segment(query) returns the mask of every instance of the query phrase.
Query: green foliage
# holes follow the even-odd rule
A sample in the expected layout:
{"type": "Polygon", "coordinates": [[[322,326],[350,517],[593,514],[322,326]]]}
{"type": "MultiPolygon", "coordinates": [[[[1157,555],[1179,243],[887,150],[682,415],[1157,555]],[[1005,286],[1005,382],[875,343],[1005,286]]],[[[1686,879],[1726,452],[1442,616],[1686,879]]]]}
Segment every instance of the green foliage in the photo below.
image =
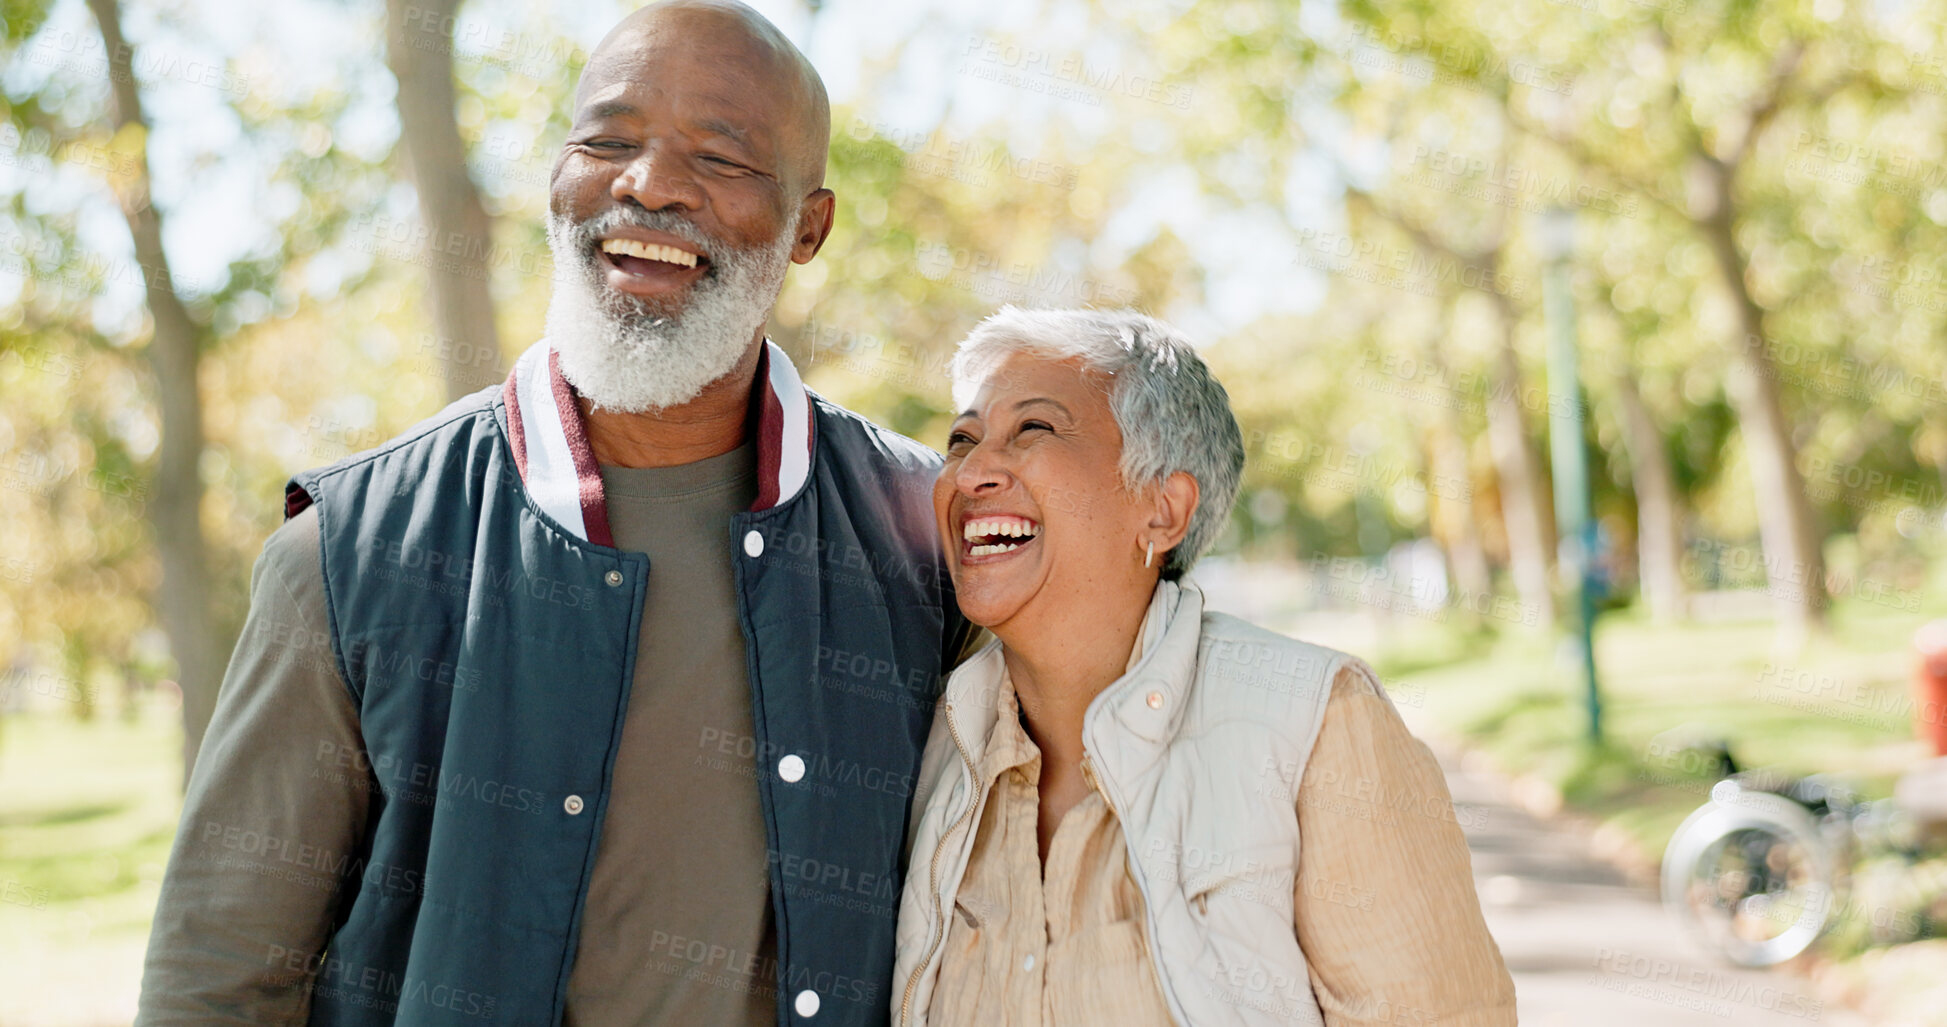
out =
{"type": "Polygon", "coordinates": [[[47,0],[3,0],[0,4],[0,38],[11,44],[16,44],[37,32],[46,19],[52,4],[47,0]]]}
{"type": "MultiPolygon", "coordinates": [[[[1162,93],[1094,85],[1078,104],[967,121],[958,100],[988,66],[949,68],[944,104],[929,122],[902,110],[902,52],[860,54],[861,86],[834,111],[828,183],[839,195],[836,228],[824,252],[789,278],[771,328],[820,391],[933,444],[946,418],[945,364],[957,339],[998,304],[1138,306],[1191,324],[1229,390],[1248,442],[1246,497],[1226,544],[1254,557],[1371,556],[1424,536],[1466,509],[1497,572],[1508,552],[1486,414],[1492,390],[1512,387],[1534,434],[1547,432],[1538,212],[1563,203],[1576,210],[1575,272],[1595,509],[1620,554],[1634,553],[1636,486],[1615,397],[1618,379],[1633,379],[1665,440],[1689,542],[1709,552],[1756,545],[1748,459],[1727,389],[1739,339],[1722,278],[1695,220],[1698,169],[1726,159],[1763,114],[1736,181],[1736,235],[1779,362],[1778,382],[1838,574],[1917,588],[1938,533],[1947,439],[1940,275],[1947,182],[1939,179],[1937,11],[1846,11],[1820,3],[1299,5],[1258,0],[1048,6],[1049,21],[1086,23],[1088,80],[1149,76],[1162,93]],[[1239,271],[1263,272],[1286,293],[1253,317],[1231,309],[1239,271]],[[1518,380],[1496,384],[1501,317],[1512,323],[1518,380]],[[1436,447],[1459,445],[1463,477],[1435,471],[1436,447]],[[1240,224],[1266,234],[1238,259],[1240,224]]],[[[212,281],[186,283],[206,340],[207,523],[228,622],[241,618],[247,572],[289,473],[361,450],[438,408],[440,348],[427,325],[413,211],[381,125],[390,87],[376,48],[329,81],[298,88],[263,69],[263,53],[222,54],[252,85],[220,98],[265,187],[245,201],[267,233],[212,281]]],[[[104,137],[105,91],[59,67],[0,97],[19,178],[0,192],[0,225],[24,285],[0,296],[0,430],[23,486],[0,494],[12,530],[1,544],[0,665],[55,666],[70,681],[154,680],[170,671],[153,629],[157,570],[139,513],[155,456],[141,317],[128,267],[80,226],[108,211],[130,141],[104,137]]],[[[460,126],[495,224],[489,261],[508,358],[540,335],[551,273],[541,226],[548,177],[585,52],[543,14],[487,8],[467,13],[517,42],[456,51],[460,126]]],[[[1733,575],[1716,556],[1686,560],[1693,586],[1761,584],[1761,560],[1733,575]]],[[[4,8],[9,54],[33,45],[45,4],[4,8]]],[[[214,167],[223,155],[191,151],[169,175],[214,167]]],[[[1038,31],[993,30],[994,41],[1051,46],[1038,31]]],[[[1615,602],[1631,596],[1631,567],[1621,562],[1615,602]]]]}

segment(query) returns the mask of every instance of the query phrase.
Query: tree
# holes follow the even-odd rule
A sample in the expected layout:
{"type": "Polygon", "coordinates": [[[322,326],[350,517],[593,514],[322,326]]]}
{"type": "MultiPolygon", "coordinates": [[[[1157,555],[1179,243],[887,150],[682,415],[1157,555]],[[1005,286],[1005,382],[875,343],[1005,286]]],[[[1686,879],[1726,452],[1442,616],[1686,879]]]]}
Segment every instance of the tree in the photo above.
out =
{"type": "Polygon", "coordinates": [[[1676,487],[1663,435],[1642,400],[1634,375],[1626,371],[1610,376],[1621,417],[1637,503],[1637,542],[1641,588],[1652,618],[1663,623],[1683,619],[1687,613],[1687,598],[1681,571],[1681,522],[1676,487]]]}
{"type": "Polygon", "coordinates": [[[1657,139],[1664,147],[1645,148],[1641,139],[1619,138],[1614,126],[1572,116],[1564,106],[1550,122],[1510,106],[1510,115],[1527,133],[1554,144],[1587,169],[1638,193],[1697,234],[1707,245],[1731,302],[1738,334],[1731,346],[1736,361],[1727,383],[1749,462],[1770,591],[1777,601],[1781,634],[1789,645],[1823,624],[1827,599],[1822,539],[1797,460],[1794,424],[1782,397],[1768,310],[1752,293],[1752,256],[1738,240],[1749,217],[1740,196],[1740,179],[1765,131],[1790,104],[1816,107],[1848,83],[1849,73],[1808,84],[1802,74],[1806,41],[1794,37],[1781,45],[1759,43],[1756,19],[1734,12],[1726,18],[1733,33],[1707,41],[1717,52],[1678,51],[1671,30],[1658,23],[1630,35],[1634,44],[1655,50],[1657,60],[1637,60],[1631,67],[1659,68],[1662,74],[1642,75],[1597,67],[1589,91],[1603,94],[1618,74],[1650,80],[1663,95],[1658,109],[1666,115],[1657,139]],[[1736,75],[1757,80],[1744,97],[1727,99],[1721,77],[1710,73],[1712,64],[1753,64],[1755,54],[1775,52],[1764,75],[1736,75]],[[1675,177],[1686,183],[1681,197],[1667,185],[1675,177]],[[1706,83],[1713,95],[1701,95],[1697,83],[1706,83]]]}
{"type": "Polygon", "coordinates": [[[182,702],[184,768],[192,768],[213,709],[227,649],[214,612],[208,545],[201,524],[204,491],[201,466],[205,437],[198,373],[206,333],[177,292],[162,245],[163,215],[150,201],[146,138],[148,130],[133,69],[133,51],[122,36],[117,0],[88,0],[108,56],[114,135],[132,140],[135,171],[118,196],[138,260],[151,320],[151,335],[147,348],[160,418],[160,445],[148,511],[162,568],[157,606],[177,665],[182,702]]]}
{"type": "Polygon", "coordinates": [[[1402,232],[1435,261],[1458,266],[1462,280],[1483,283],[1495,340],[1485,396],[1489,442],[1498,481],[1512,575],[1518,596],[1540,626],[1552,625],[1554,617],[1553,586],[1549,568],[1556,541],[1547,484],[1533,441],[1540,434],[1530,427],[1516,339],[1520,313],[1502,283],[1508,280],[1504,270],[1510,235],[1504,208],[1493,206],[1486,221],[1485,240],[1468,248],[1441,238],[1435,231],[1383,206],[1381,202],[1357,187],[1348,187],[1347,198],[1402,232]]]}
{"type": "MultiPolygon", "coordinates": [[[[1468,600],[1465,610],[1492,594],[1491,578],[1484,547],[1480,539],[1470,484],[1457,495],[1441,491],[1446,500],[1442,517],[1449,528],[1441,542],[1456,585],[1468,600]]],[[[1472,483],[1465,434],[1458,412],[1451,405],[1437,404],[1427,426],[1430,465],[1437,481],[1448,483],[1472,483]]],[[[1443,334],[1428,333],[1424,356],[1437,380],[1454,380],[1443,349],[1443,334]]],[[[1444,308],[1450,321],[1451,296],[1444,308]]],[[[1438,529],[1439,520],[1431,522],[1438,529]]]]}
{"type": "Polygon", "coordinates": [[[426,238],[422,247],[429,288],[429,303],[442,357],[447,399],[456,399],[503,378],[493,299],[489,285],[492,224],[466,167],[467,151],[455,118],[456,100],[452,51],[459,0],[387,0],[387,63],[398,83],[397,102],[405,162],[416,192],[426,238]]]}
{"type": "MultiPolygon", "coordinates": [[[[1881,129],[1904,121],[1925,122],[1915,86],[1935,65],[1916,55],[1910,41],[1938,31],[1932,15],[1920,10],[1845,10],[1839,5],[1761,5],[1731,1],[1594,12],[1569,7],[1548,18],[1490,24],[1484,8],[1351,6],[1350,68],[1337,92],[1350,99],[1369,91],[1364,65],[1388,68],[1407,83],[1394,107],[1465,91],[1493,97],[1513,135],[1522,173],[1569,167],[1544,179],[1578,197],[1599,186],[1643,199],[1651,232],[1626,231],[1613,210],[1599,220],[1605,258],[1614,262],[1631,242],[1651,245],[1635,264],[1668,281],[1691,241],[1701,243],[1726,303],[1693,303],[1692,335],[1710,337],[1729,362],[1720,379],[1736,416],[1768,588],[1776,601],[1781,637],[1789,643],[1822,624],[1828,585],[1817,497],[1845,528],[1877,515],[1890,498],[1844,484],[1849,480],[1899,480],[1857,445],[1835,445],[1864,374],[1842,370],[1848,381],[1826,384],[1828,358],[1845,367],[1849,350],[1878,334],[1840,328],[1833,314],[1860,305],[1842,292],[1871,292],[1871,285],[1837,289],[1816,260],[1856,261],[1854,274],[1906,274],[1918,240],[1939,235],[1892,196],[1934,184],[1905,169],[1926,159],[1881,129]],[[1837,464],[1848,473],[1813,493],[1805,469],[1837,464]],[[1793,405],[1799,389],[1818,394],[1818,410],[1793,405]],[[1777,138],[1779,124],[1796,128],[1790,150],[1777,138]]],[[[1918,377],[1890,350],[1880,377],[1904,384],[1918,377]]],[[[1910,308],[1898,319],[1909,332],[1938,318],[1910,308]]],[[[1451,118],[1434,137],[1457,140],[1451,118]]],[[[1475,117],[1458,136],[1491,127],[1475,117]]],[[[1532,179],[1510,175],[1518,192],[1532,179]]]]}

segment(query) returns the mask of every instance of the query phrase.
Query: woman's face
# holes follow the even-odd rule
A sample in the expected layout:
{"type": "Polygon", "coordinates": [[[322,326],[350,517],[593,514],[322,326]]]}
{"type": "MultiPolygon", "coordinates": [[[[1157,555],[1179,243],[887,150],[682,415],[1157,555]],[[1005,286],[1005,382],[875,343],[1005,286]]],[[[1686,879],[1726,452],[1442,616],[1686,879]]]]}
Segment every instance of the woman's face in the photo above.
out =
{"type": "Polygon", "coordinates": [[[1153,568],[1144,569],[1142,536],[1154,515],[1155,502],[1124,488],[1119,473],[1123,439],[1108,404],[1108,379],[1071,360],[1056,361],[1016,352],[986,372],[969,407],[950,426],[946,460],[933,491],[936,518],[961,609],[971,621],[1002,634],[1007,624],[1025,615],[1069,622],[1081,611],[1098,606],[1108,590],[1140,589],[1145,597],[1153,587],[1163,554],[1160,550],[1153,568]]]}

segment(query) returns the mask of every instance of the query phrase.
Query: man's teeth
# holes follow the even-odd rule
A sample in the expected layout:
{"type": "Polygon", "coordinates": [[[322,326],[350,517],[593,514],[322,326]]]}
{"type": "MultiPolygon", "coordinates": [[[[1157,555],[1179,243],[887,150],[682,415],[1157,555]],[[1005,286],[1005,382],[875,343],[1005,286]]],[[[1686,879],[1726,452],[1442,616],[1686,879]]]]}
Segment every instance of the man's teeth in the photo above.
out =
{"type": "Polygon", "coordinates": [[[671,246],[649,243],[628,239],[607,239],[602,242],[602,249],[604,253],[625,255],[671,263],[686,267],[696,267],[698,260],[697,255],[671,246]]]}
{"type": "Polygon", "coordinates": [[[986,537],[999,537],[1020,538],[1020,542],[1001,542],[971,545],[970,555],[977,556],[1011,551],[1018,548],[1039,534],[1039,526],[1020,518],[971,519],[963,524],[963,538],[968,541],[986,537]]]}

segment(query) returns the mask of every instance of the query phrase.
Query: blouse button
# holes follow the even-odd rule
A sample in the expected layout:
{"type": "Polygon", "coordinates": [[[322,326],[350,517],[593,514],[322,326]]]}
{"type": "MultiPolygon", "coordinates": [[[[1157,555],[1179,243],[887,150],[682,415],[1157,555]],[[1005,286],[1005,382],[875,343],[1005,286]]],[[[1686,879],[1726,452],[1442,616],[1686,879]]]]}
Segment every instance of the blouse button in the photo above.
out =
{"type": "Polygon", "coordinates": [[[1035,959],[1034,955],[1030,954],[1023,959],[1023,972],[1031,972],[1035,964],[1035,959]]]}
{"type": "Polygon", "coordinates": [[[1152,691],[1147,695],[1146,700],[1148,706],[1153,709],[1161,709],[1164,703],[1164,695],[1159,691],[1152,691]]]}

